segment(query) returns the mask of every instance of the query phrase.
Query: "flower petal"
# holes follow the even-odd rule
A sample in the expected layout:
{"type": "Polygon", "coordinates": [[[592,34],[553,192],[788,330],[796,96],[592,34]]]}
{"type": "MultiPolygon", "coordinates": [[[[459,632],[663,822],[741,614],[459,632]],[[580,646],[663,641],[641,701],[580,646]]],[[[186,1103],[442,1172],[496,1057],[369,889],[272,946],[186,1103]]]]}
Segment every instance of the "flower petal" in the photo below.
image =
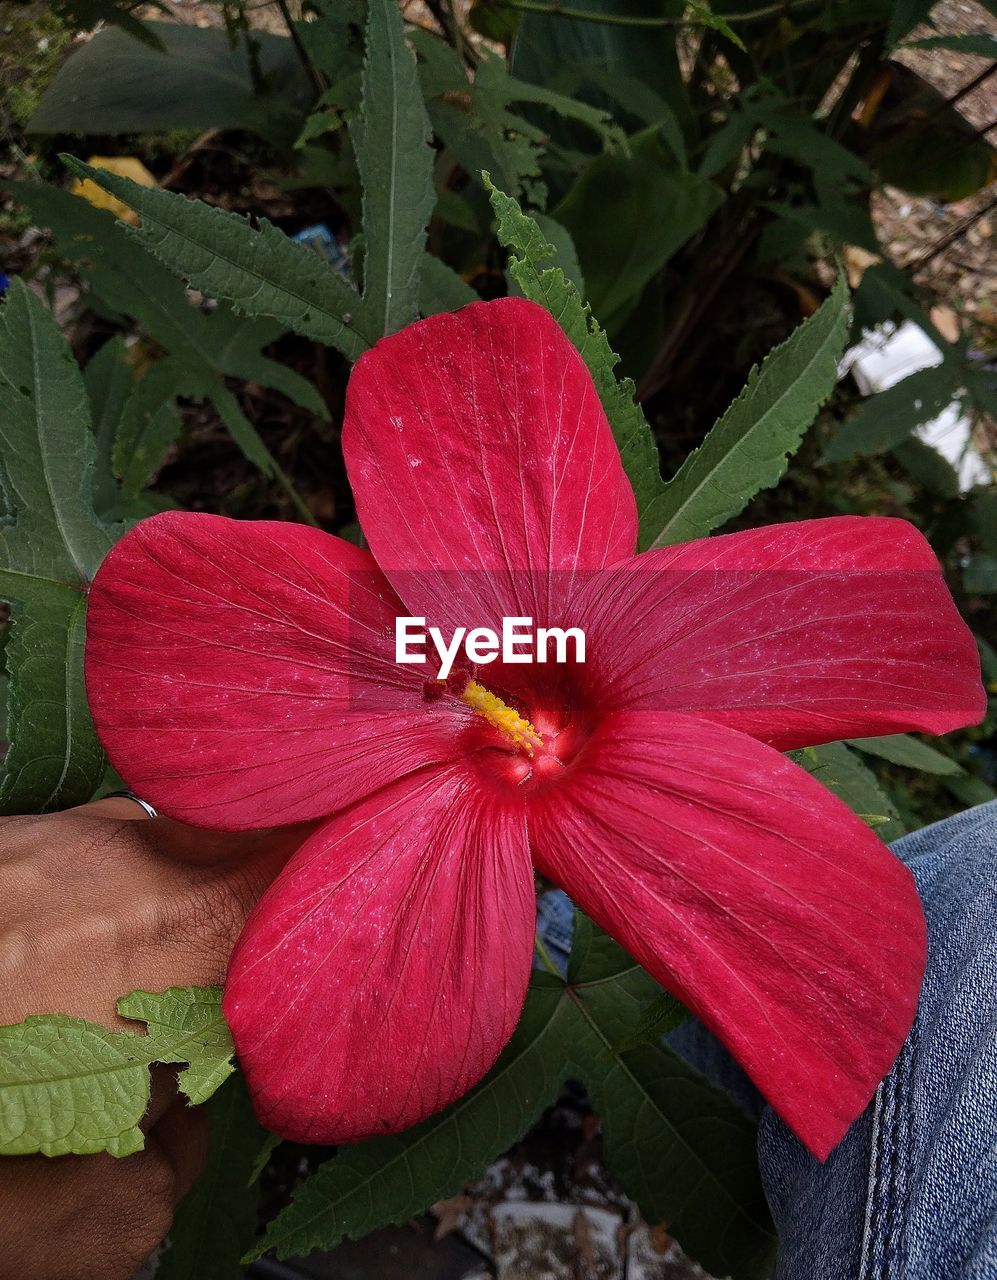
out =
{"type": "Polygon", "coordinates": [[[407,779],[329,821],[301,848],[255,909],[237,945],[230,966],[223,1005],[261,1122],[284,1137],[307,1142],[340,1143],[404,1129],[461,1096],[485,1074],[515,1029],[530,972],[535,921],[535,901],[522,802],[483,793],[475,778],[458,765],[407,779]]]}
{"type": "Polygon", "coordinates": [[[694,712],[741,730],[785,750],[845,738],[914,730],[940,734],[979,721],[987,710],[977,649],[970,631],[959,616],[928,543],[912,525],[896,519],[841,517],[764,527],[651,552],[592,577],[576,605],[587,635],[587,682],[603,708],[694,712]]]}
{"type": "Polygon", "coordinates": [[[912,1023],[925,962],[925,925],[911,875],[864,823],[812,778],[774,750],[745,735],[691,716],[633,712],[609,716],[587,743],[574,769],[535,795],[529,817],[535,864],[685,1004],[725,1043],[775,1109],[818,1158],[825,1158],[866,1105],[896,1056],[912,1023]]]}
{"type": "Polygon", "coordinates": [[[166,814],[197,825],[235,829],[285,824],[326,815],[410,771],[453,755],[453,738],[464,720],[457,709],[423,703],[423,675],[394,663],[393,618],[404,610],[368,553],[329,535],[292,523],[235,521],[211,515],[169,512],[142,522],[114,547],[97,573],[89,599],[86,658],[87,691],[99,737],[125,783],[166,814]]]}
{"type": "Polygon", "coordinates": [[[348,385],[343,447],[360,519],[374,556],[412,612],[459,626],[495,625],[502,616],[530,616],[538,623],[550,617],[551,572],[596,568],[633,554],[636,540],[636,506],[613,438],[586,365],[548,311],[524,299],[506,298],[434,316],[381,341],[357,362],[348,385]]]}

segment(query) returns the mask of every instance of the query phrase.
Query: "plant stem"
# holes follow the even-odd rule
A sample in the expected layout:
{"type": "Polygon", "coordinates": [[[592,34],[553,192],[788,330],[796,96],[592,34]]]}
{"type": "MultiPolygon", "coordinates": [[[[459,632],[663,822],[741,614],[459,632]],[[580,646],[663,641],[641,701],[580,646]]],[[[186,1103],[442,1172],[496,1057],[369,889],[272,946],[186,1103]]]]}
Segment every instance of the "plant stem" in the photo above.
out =
{"type": "Polygon", "coordinates": [[[277,6],[281,14],[300,61],[317,96],[321,95],[326,87],[320,74],[312,62],[302,41],[295,22],[291,14],[286,0],[276,0],[277,6]]]}
{"type": "Polygon", "coordinates": [[[318,520],[306,505],[287,474],[271,454],[274,471],[274,477],[290,499],[303,521],[316,528],[320,527],[318,520]]]}
{"type": "Polygon", "coordinates": [[[535,937],[535,951],[545,969],[554,976],[560,978],[564,977],[552,958],[546,946],[538,934],[535,937]]]}
{"type": "MultiPolygon", "coordinates": [[[[675,27],[685,25],[700,25],[684,18],[654,17],[631,15],[608,15],[574,8],[556,3],[541,3],[537,0],[499,0],[502,6],[520,11],[595,23],[599,24],[647,28],[675,27]]],[[[784,13],[788,7],[795,8],[810,8],[817,0],[802,0],[799,4],[788,6],[782,3],[771,4],[761,8],[740,13],[714,13],[715,17],[724,21],[740,23],[755,21],[784,13]]]]}

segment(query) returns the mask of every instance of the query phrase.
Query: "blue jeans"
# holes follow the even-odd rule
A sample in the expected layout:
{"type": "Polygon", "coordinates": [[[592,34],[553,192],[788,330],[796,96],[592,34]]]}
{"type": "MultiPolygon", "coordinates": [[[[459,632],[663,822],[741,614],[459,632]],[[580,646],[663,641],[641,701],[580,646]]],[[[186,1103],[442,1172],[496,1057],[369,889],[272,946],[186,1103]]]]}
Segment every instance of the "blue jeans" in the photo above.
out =
{"type": "MultiPolygon", "coordinates": [[[[716,1082],[730,1090],[759,1120],[758,1150],[761,1173],[781,1243],[775,1280],[997,1280],[997,801],[906,836],[892,846],[911,870],[923,899],[929,933],[928,967],[915,1024],[894,1068],[868,1108],[823,1165],[815,1161],[760,1098],[721,1046],[690,1017],[668,1041],[716,1082]]],[[[551,893],[541,900],[539,925],[550,949],[560,959],[570,947],[571,908],[563,894],[551,893]]]]}

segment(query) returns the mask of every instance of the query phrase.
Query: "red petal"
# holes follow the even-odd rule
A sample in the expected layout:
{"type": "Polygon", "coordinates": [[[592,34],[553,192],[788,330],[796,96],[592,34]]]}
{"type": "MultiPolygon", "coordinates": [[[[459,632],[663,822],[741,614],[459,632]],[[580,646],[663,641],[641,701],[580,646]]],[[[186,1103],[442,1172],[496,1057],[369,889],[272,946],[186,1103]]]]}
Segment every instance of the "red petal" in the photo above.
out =
{"type": "Polygon", "coordinates": [[[958,614],[928,543],[911,524],[893,519],[843,517],[764,527],[648,553],[592,578],[577,605],[587,637],[587,679],[603,708],[696,712],[786,749],[841,739],[916,730],[939,734],[979,721],[987,710],[977,649],[970,631],[958,614]]]}
{"type": "Polygon", "coordinates": [[[431,717],[424,702],[422,670],[394,664],[393,618],[404,610],[367,552],[319,531],[288,523],[234,521],[215,516],[170,512],[143,521],[112,549],[95,578],[89,600],[86,669],[88,697],[101,740],[123,780],[158,809],[196,825],[236,829],[283,824],[323,816],[424,764],[451,756],[453,736],[464,720],[459,712],[435,703],[431,717]]]}
{"type": "Polygon", "coordinates": [[[633,554],[636,538],[636,505],[589,371],[548,311],[524,299],[507,298],[434,316],[381,341],[357,362],[348,385],[343,445],[361,523],[378,562],[412,612],[460,626],[495,625],[502,615],[549,619],[550,570],[594,569],[633,554]]]}
{"type": "Polygon", "coordinates": [[[814,1154],[823,1160],[863,1109],[893,1062],[912,1023],[925,962],[925,924],[911,875],[866,826],[813,778],[772,749],[732,730],[682,715],[623,713],[607,718],[586,745],[576,767],[536,796],[529,821],[535,863],[719,1036],[747,1071],[763,1094],[814,1154]]]}
{"type": "Polygon", "coordinates": [[[472,778],[458,768],[408,779],[329,821],[305,844],[256,907],[231,960],[223,1007],[262,1123],[285,1137],[306,1142],[339,1143],[402,1130],[458,1098],[485,1074],[512,1033],[521,1010],[530,970],[535,920],[535,902],[522,803],[483,794],[472,778]]]}

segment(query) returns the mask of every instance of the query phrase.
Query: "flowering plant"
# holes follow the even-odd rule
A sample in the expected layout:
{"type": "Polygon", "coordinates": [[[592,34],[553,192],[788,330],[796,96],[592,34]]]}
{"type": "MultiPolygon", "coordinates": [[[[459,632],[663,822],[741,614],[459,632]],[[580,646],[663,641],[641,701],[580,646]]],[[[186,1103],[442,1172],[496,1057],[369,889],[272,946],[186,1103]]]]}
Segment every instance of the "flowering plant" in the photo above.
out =
{"type": "Polygon", "coordinates": [[[345,1143],[405,1129],[460,1097],[484,1075],[512,1034],[525,998],[535,931],[533,868],[560,887],[729,1046],[765,1096],[816,1155],[824,1158],[863,1108],[895,1057],[913,1018],[926,953],[923,919],[911,876],[864,822],[779,750],[910,729],[939,733],[979,720],[985,707],[974,640],[955,610],[928,544],[904,522],[846,517],[763,528],[635,555],[637,506],[588,369],[549,313],[528,300],[502,299],[422,321],[379,343],[357,363],[349,385],[343,445],[368,551],[307,527],[168,512],[138,524],[107,556],[90,590],[87,693],[106,752],[126,783],[174,818],[229,830],[323,819],[258,905],[235,949],[223,1006],[261,1121],[297,1141],[345,1143]],[[540,670],[502,662],[457,670],[443,683],[395,662],[394,621],[408,610],[454,628],[522,615],[585,629],[589,659],[540,670]]]}
{"type": "MultiPolygon", "coordinates": [[[[208,130],[244,120],[279,151],[214,151],[207,133],[150,186],[103,165],[40,153],[41,180],[4,185],[40,232],[19,239],[16,278],[0,311],[0,599],[12,602],[3,656],[9,684],[0,814],[47,813],[127,785],[176,822],[129,824],[196,850],[177,891],[171,854],[146,923],[173,962],[199,957],[201,916],[215,939],[210,967],[166,969],[181,982],[217,982],[250,906],[269,884],[236,944],[224,986],[132,990],[115,1007],[144,1033],[81,1020],[57,1000],[0,1033],[0,1155],[128,1154],[156,1145],[149,1066],[180,1063],[179,1091],[212,1113],[212,1164],[175,1216],[161,1280],[237,1280],[240,1252],[297,1255],[410,1218],[480,1177],[573,1082],[597,1116],[605,1169],[648,1224],[661,1224],[713,1274],[767,1280],[775,1244],[749,1114],[676,1051],[702,1033],[686,1009],[721,1042],[816,1160],[826,1158],[887,1073],[912,1021],[924,964],[924,923],[912,881],[884,841],[988,792],[978,729],[936,749],[904,731],[938,734],[979,721],[997,658],[960,620],[941,570],[977,630],[990,580],[992,488],[960,496],[956,475],[909,431],[953,397],[985,407],[993,388],[971,349],[922,323],[943,358],[857,410],[839,372],[850,333],[921,310],[887,260],[843,276],[812,233],[864,245],[879,79],[859,125],[850,123],[869,64],[902,22],[846,13],[844,46],[816,28],[786,51],[784,14],[641,16],[534,10],[490,31],[488,49],[457,19],[433,35],[394,0],[281,6],[289,35],[244,30],[241,52],[216,31],[159,21],[143,54],[125,31],[100,31],[66,62],[32,122],[57,137],[121,111],[123,74],[144,100],[150,74],[208,130]],[[211,849],[266,849],[222,873],[234,896],[205,893],[211,849]],[[252,1189],[260,1171],[292,1193],[262,1231],[252,1189]],[[548,948],[552,903],[574,915],[570,947],[548,948]],[[688,68],[676,56],[692,25],[698,54],[688,68]],[[197,185],[202,167],[225,174],[219,192],[197,185]],[[59,298],[64,335],[40,295],[59,298]],[[257,178],[280,155],[280,184],[257,178]]],[[[82,853],[75,918],[111,895],[98,857],[82,853]]],[[[63,938],[76,936],[48,885],[41,895],[63,938]]],[[[115,910],[150,900],[139,871],[115,910]]],[[[501,6],[475,4],[469,20],[493,23],[501,6]]],[[[988,144],[976,138],[971,168],[989,169],[988,144]]]]}

